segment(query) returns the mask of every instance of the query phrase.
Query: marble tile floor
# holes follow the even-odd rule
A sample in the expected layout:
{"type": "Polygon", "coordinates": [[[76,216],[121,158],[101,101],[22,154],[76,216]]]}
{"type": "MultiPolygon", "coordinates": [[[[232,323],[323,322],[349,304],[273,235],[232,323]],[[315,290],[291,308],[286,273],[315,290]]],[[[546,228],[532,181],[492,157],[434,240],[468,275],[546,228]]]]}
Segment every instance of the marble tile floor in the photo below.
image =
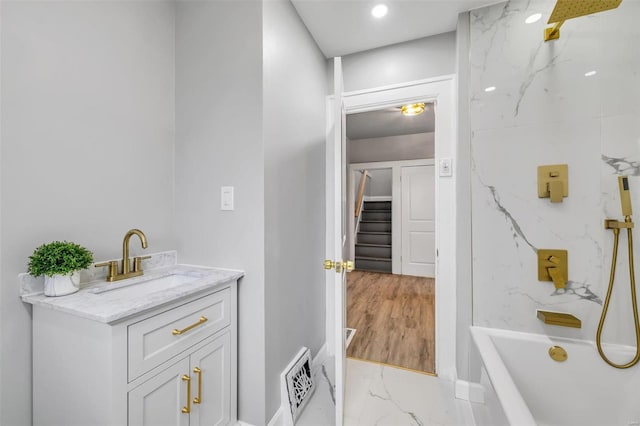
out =
{"type": "MultiPolygon", "coordinates": [[[[347,359],[347,386],[345,398],[345,411],[344,426],[418,426],[437,425],[458,426],[474,424],[469,403],[455,398],[453,384],[435,377],[389,366],[353,359],[347,359]]],[[[330,426],[334,424],[332,386],[327,378],[334,377],[330,367],[333,363],[328,360],[323,367],[317,367],[314,372],[316,379],[317,387],[312,398],[297,421],[295,426],[330,426]]]]}

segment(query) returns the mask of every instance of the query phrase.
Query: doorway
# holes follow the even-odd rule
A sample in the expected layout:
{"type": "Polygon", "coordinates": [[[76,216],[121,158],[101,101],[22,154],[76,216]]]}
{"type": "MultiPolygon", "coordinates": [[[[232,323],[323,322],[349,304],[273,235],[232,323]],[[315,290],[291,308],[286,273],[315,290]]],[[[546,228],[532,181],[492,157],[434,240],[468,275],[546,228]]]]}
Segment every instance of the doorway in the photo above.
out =
{"type": "MultiPolygon", "coordinates": [[[[334,97],[327,97],[327,155],[326,208],[327,214],[326,231],[326,259],[347,260],[343,234],[345,221],[340,220],[346,200],[346,187],[339,182],[347,172],[346,167],[341,166],[345,147],[340,136],[344,127],[340,125],[346,113],[366,112],[423,100],[434,103],[437,132],[434,143],[437,155],[434,161],[436,169],[436,228],[435,233],[437,252],[435,267],[439,278],[435,286],[437,301],[435,308],[436,324],[436,370],[441,380],[453,381],[456,377],[456,300],[456,146],[455,76],[451,75],[397,85],[346,93],[342,89],[341,58],[334,58],[334,97]]],[[[335,390],[336,425],[342,425],[344,395],[345,327],[344,283],[339,274],[326,273],[327,311],[326,315],[327,345],[327,354],[334,357],[335,373],[331,375],[335,390]]]]}
{"type": "Polygon", "coordinates": [[[355,259],[355,271],[347,275],[347,357],[405,368],[430,374],[435,374],[435,198],[434,142],[435,118],[433,104],[422,103],[423,113],[415,115],[403,115],[400,106],[347,115],[346,122],[347,204],[347,243],[350,259],[355,259]]]}

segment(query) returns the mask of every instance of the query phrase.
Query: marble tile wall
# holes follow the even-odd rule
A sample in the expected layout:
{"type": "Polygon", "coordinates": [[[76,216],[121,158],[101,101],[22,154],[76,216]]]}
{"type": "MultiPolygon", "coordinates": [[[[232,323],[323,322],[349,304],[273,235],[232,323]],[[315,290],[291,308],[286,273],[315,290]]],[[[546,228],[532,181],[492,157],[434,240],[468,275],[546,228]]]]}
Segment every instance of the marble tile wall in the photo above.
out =
{"type": "MultiPolygon", "coordinates": [[[[543,30],[555,4],[553,0],[515,0],[472,11],[470,19],[470,108],[472,179],[473,312],[476,325],[594,340],[609,277],[613,235],[602,227],[605,218],[621,218],[617,180],[619,174],[629,174],[635,220],[640,221],[640,62],[640,1],[624,0],[618,9],[567,21],[562,27],[560,40],[543,42],[543,30]],[[569,255],[569,283],[566,290],[555,290],[552,283],[538,281],[536,251],[540,248],[568,249],[569,255]],[[537,197],[537,167],[542,164],[569,164],[569,197],[557,205],[537,197]],[[583,328],[575,329],[544,325],[536,317],[536,308],[572,313],[582,320],[583,328]],[[535,23],[526,25],[525,18],[540,12],[544,18],[535,23]],[[588,71],[596,71],[595,75],[585,77],[588,71]],[[484,91],[491,86],[497,87],[493,92],[484,91]]],[[[635,345],[632,323],[626,241],[624,234],[621,238],[616,284],[604,335],[606,341],[635,345]]],[[[640,270],[640,233],[637,227],[635,240],[636,264],[640,270]]]]}

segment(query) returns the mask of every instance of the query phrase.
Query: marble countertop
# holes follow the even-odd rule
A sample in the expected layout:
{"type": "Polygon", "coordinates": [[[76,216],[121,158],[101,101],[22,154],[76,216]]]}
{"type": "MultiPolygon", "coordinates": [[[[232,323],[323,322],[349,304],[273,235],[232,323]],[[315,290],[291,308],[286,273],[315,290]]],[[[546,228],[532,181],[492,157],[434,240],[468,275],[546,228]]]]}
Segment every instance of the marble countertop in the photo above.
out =
{"type": "Polygon", "coordinates": [[[143,276],[110,283],[104,282],[105,268],[98,269],[91,267],[81,275],[80,291],[69,295],[56,297],[48,297],[43,294],[43,277],[35,278],[27,274],[20,274],[21,297],[24,302],[64,312],[103,323],[113,323],[148,311],[159,306],[179,300],[201,292],[223,286],[244,276],[243,271],[192,265],[177,264],[177,254],[173,252],[164,252],[152,255],[150,259],[143,261],[143,276]]]}

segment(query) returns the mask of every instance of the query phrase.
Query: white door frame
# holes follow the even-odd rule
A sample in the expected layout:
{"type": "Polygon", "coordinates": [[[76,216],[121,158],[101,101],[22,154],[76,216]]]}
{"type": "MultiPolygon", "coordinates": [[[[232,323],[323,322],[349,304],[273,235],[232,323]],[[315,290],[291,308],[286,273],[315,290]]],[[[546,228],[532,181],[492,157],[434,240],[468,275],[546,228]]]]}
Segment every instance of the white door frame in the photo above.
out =
{"type": "MultiPolygon", "coordinates": [[[[389,86],[343,93],[343,102],[347,114],[370,111],[415,102],[435,102],[435,160],[436,168],[442,158],[452,159],[453,176],[444,177],[436,176],[436,273],[438,278],[436,282],[435,326],[436,346],[436,371],[439,377],[452,381],[456,379],[456,257],[456,187],[457,129],[455,75],[447,75],[439,77],[389,86]]],[[[327,319],[335,317],[336,309],[343,309],[333,305],[333,299],[327,298],[327,319]]],[[[327,343],[336,339],[334,327],[327,327],[327,343]]]]}

